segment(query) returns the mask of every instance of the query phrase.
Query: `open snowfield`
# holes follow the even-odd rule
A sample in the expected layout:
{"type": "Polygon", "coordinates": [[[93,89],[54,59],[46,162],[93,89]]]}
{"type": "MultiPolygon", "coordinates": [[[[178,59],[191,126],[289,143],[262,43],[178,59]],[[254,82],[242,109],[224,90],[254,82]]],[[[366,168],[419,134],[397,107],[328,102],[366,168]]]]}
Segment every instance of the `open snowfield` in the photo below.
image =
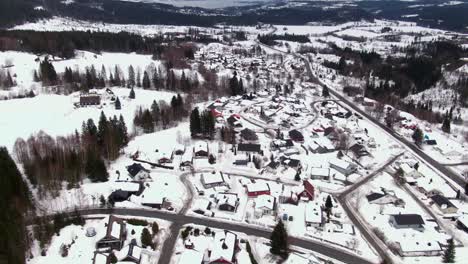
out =
{"type": "Polygon", "coordinates": [[[33,98],[0,101],[0,112],[3,113],[0,118],[0,129],[3,131],[0,140],[0,145],[4,145],[11,150],[15,142],[18,137],[27,138],[33,133],[37,133],[41,130],[53,136],[63,136],[73,133],[77,128],[80,132],[82,122],[90,118],[94,119],[96,125],[102,110],[109,117],[122,114],[129,129],[132,128],[134,114],[138,106],[142,105],[149,108],[154,99],[157,101],[161,100],[169,102],[174,94],[169,92],[154,91],[138,89],[135,91],[136,95],[136,100],[128,99],[129,89],[125,88],[111,88],[120,99],[122,104],[122,110],[115,110],[114,105],[108,103],[101,108],[93,107],[75,108],[73,104],[78,98],[78,94],[73,94],[68,96],[58,95],[41,94],[33,98]]]}

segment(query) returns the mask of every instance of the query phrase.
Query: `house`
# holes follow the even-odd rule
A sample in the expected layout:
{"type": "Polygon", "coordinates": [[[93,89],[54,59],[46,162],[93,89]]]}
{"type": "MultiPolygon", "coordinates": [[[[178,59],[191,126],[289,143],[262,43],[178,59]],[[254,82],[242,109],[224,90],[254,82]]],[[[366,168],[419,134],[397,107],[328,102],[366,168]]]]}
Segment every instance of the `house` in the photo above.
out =
{"type": "Polygon", "coordinates": [[[326,137],[317,137],[319,138],[315,138],[313,142],[308,145],[309,150],[313,152],[314,153],[320,153],[320,154],[332,152],[336,149],[334,145],[331,141],[331,140],[326,137]]]}
{"type": "Polygon", "coordinates": [[[468,233],[468,215],[463,215],[458,218],[457,219],[457,226],[461,229],[468,233]]]}
{"type": "Polygon", "coordinates": [[[311,169],[311,179],[329,180],[330,178],[330,168],[326,168],[314,167],[312,168],[311,169]]]}
{"type": "Polygon", "coordinates": [[[242,128],[242,124],[240,120],[240,116],[236,114],[233,114],[226,120],[229,125],[234,128],[242,128]]]}
{"type": "Polygon", "coordinates": [[[133,194],[129,192],[120,189],[113,192],[109,195],[108,199],[111,203],[122,202],[128,200],[128,198],[133,194]]]}
{"type": "Polygon", "coordinates": [[[405,178],[416,179],[422,176],[422,174],[418,171],[412,167],[408,166],[410,165],[406,163],[402,163],[400,166],[401,172],[402,170],[403,175],[405,178]]]}
{"type": "Polygon", "coordinates": [[[385,193],[387,192],[381,193],[376,192],[372,192],[366,196],[367,199],[370,204],[374,204],[383,205],[390,204],[399,205],[403,203],[405,203],[404,202],[393,194],[385,193]]]}
{"type": "Polygon", "coordinates": [[[205,173],[201,174],[201,182],[205,189],[213,188],[216,187],[226,185],[226,183],[223,174],[220,172],[212,171],[214,172],[209,173],[205,173]]]}
{"type": "Polygon", "coordinates": [[[184,250],[180,256],[178,263],[179,264],[202,264],[203,262],[204,257],[204,253],[191,249],[187,250],[184,250]]]}
{"type": "Polygon", "coordinates": [[[458,209],[449,199],[442,195],[438,194],[437,194],[429,198],[432,200],[433,204],[437,206],[440,211],[444,214],[453,214],[457,213],[458,209]]]}
{"type": "Polygon", "coordinates": [[[370,154],[364,146],[360,144],[353,144],[349,149],[354,155],[356,158],[360,158],[366,156],[370,156],[370,154]]]}
{"type": "Polygon", "coordinates": [[[194,153],[193,157],[198,159],[201,158],[208,158],[209,154],[208,143],[204,142],[198,142],[193,148],[193,153],[194,153]]]}
{"type": "Polygon", "coordinates": [[[100,95],[96,94],[93,94],[89,93],[91,94],[84,94],[80,95],[80,106],[85,106],[100,105],[101,99],[100,95]]]}
{"type": "Polygon", "coordinates": [[[106,253],[98,251],[95,251],[94,253],[93,260],[92,264],[111,264],[110,259],[108,255],[106,253]]]}
{"type": "Polygon", "coordinates": [[[161,209],[164,207],[164,203],[166,199],[161,192],[156,192],[158,191],[150,190],[148,187],[148,191],[144,191],[141,195],[140,197],[140,201],[141,205],[150,207],[152,208],[161,209]]]}
{"type": "Polygon", "coordinates": [[[425,223],[421,216],[417,214],[397,214],[395,215],[390,215],[390,217],[389,221],[392,226],[398,229],[406,228],[410,228],[418,230],[420,230],[424,229],[424,225],[425,223]]]}
{"type": "Polygon", "coordinates": [[[121,249],[126,238],[126,226],[125,222],[121,219],[114,216],[115,215],[110,215],[107,225],[106,233],[104,237],[99,240],[96,245],[97,248],[109,248],[113,250],[119,250],[121,249]]]}
{"type": "Polygon", "coordinates": [[[292,140],[296,142],[303,143],[304,141],[304,137],[302,133],[295,129],[292,130],[288,132],[289,136],[292,140]]]}
{"type": "Polygon", "coordinates": [[[254,153],[260,153],[261,151],[261,145],[259,144],[254,144],[248,143],[242,144],[242,143],[237,145],[237,151],[243,153],[247,154],[254,153]]]}
{"type": "Polygon", "coordinates": [[[255,198],[254,207],[254,214],[256,218],[260,218],[265,215],[273,215],[276,211],[276,198],[270,195],[269,195],[264,194],[260,195],[255,198]]]}
{"type": "Polygon", "coordinates": [[[251,183],[246,185],[246,190],[249,197],[256,197],[260,195],[270,195],[270,189],[268,183],[261,181],[263,182],[259,182],[251,183]]]}
{"type": "Polygon", "coordinates": [[[141,254],[143,249],[137,245],[137,243],[135,239],[133,239],[130,244],[122,248],[122,250],[116,254],[118,260],[122,262],[129,262],[140,263],[141,259],[141,254]]]}
{"type": "Polygon", "coordinates": [[[318,227],[322,226],[323,222],[322,208],[321,207],[318,202],[307,202],[305,208],[305,223],[307,227],[318,227]]]}
{"type": "Polygon", "coordinates": [[[216,197],[216,201],[218,205],[218,209],[221,211],[233,212],[237,211],[237,210],[239,203],[239,199],[237,194],[233,193],[218,193],[216,197]]]}
{"type": "Polygon", "coordinates": [[[397,252],[403,257],[407,257],[428,256],[437,256],[442,254],[442,250],[440,245],[437,241],[433,240],[424,239],[419,236],[419,238],[408,237],[404,239],[399,240],[397,243],[399,247],[397,252]]]}
{"type": "Polygon", "coordinates": [[[302,199],[310,201],[313,201],[315,196],[315,188],[313,185],[312,181],[310,179],[303,181],[304,190],[300,193],[297,195],[302,199]]]}
{"type": "Polygon", "coordinates": [[[209,254],[209,264],[233,264],[237,262],[235,255],[238,249],[237,240],[237,235],[232,232],[226,230],[217,232],[216,231],[214,238],[213,245],[209,254]]]}
{"type": "Polygon", "coordinates": [[[343,160],[337,159],[333,159],[329,161],[329,163],[330,167],[347,176],[357,171],[357,166],[354,164],[347,162],[343,160]]]}
{"type": "Polygon", "coordinates": [[[292,140],[290,139],[283,140],[277,139],[275,140],[274,140],[270,143],[270,147],[275,150],[276,149],[288,149],[294,147],[294,144],[292,140]]]}
{"type": "Polygon", "coordinates": [[[246,128],[240,132],[240,134],[241,138],[247,141],[254,141],[258,140],[258,138],[257,134],[253,130],[246,128]]]}
{"type": "Polygon", "coordinates": [[[302,167],[301,165],[301,161],[297,159],[289,158],[287,158],[283,156],[280,158],[282,165],[292,168],[296,170],[300,169],[302,167]]]}
{"type": "Polygon", "coordinates": [[[276,172],[280,165],[280,162],[276,161],[271,161],[266,165],[265,170],[270,173],[276,173],[276,172]]]}
{"type": "Polygon", "coordinates": [[[136,181],[143,181],[151,178],[150,175],[149,170],[145,169],[140,163],[133,163],[132,165],[128,166],[127,165],[127,170],[130,176],[136,181]]]}
{"type": "Polygon", "coordinates": [[[191,152],[190,151],[186,151],[181,157],[180,163],[179,167],[183,170],[186,168],[192,167],[193,165],[193,157],[191,152]]]}

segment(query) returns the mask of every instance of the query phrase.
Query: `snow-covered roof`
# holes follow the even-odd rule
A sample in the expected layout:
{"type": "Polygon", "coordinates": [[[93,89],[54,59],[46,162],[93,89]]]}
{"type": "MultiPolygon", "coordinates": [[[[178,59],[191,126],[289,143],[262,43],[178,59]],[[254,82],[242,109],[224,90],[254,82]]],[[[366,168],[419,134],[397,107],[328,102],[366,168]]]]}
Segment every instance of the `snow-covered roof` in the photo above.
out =
{"type": "Polygon", "coordinates": [[[441,251],[441,248],[438,242],[434,240],[421,240],[413,238],[408,238],[408,237],[399,241],[400,247],[403,252],[414,252],[433,251],[441,251]]]}
{"type": "Polygon", "coordinates": [[[113,224],[112,225],[111,236],[117,238],[119,238],[120,237],[121,223],[119,223],[115,221],[111,223],[113,224]]]}
{"type": "Polygon", "coordinates": [[[246,185],[247,191],[248,192],[254,192],[265,191],[269,191],[270,189],[268,183],[264,182],[254,182],[256,183],[251,183],[246,185]]]}
{"type": "Polygon", "coordinates": [[[296,253],[291,253],[288,258],[285,262],[282,263],[287,264],[317,264],[321,263],[317,258],[311,255],[310,256],[306,256],[296,253]]]}
{"type": "Polygon", "coordinates": [[[146,188],[144,192],[141,195],[141,203],[144,204],[162,204],[165,197],[164,196],[162,192],[155,191],[154,189],[150,188],[146,188]]]}
{"type": "Polygon", "coordinates": [[[329,177],[330,175],[330,168],[322,168],[318,167],[314,167],[312,168],[311,169],[311,174],[315,176],[329,177]]]}
{"type": "Polygon", "coordinates": [[[135,192],[139,191],[140,186],[139,184],[134,182],[120,181],[115,181],[111,186],[112,189],[115,190],[121,190],[131,192],[135,192]]]}
{"type": "Polygon", "coordinates": [[[218,204],[227,204],[235,207],[237,203],[238,198],[237,194],[231,193],[218,193],[216,197],[217,200],[219,201],[218,204]]]}
{"type": "Polygon", "coordinates": [[[107,256],[102,253],[96,253],[95,255],[93,264],[105,264],[109,263],[107,261],[107,256]]]}
{"type": "Polygon", "coordinates": [[[204,255],[204,254],[195,250],[187,250],[183,251],[179,259],[178,264],[187,264],[198,263],[202,263],[204,255]]]}
{"type": "Polygon", "coordinates": [[[408,174],[412,173],[414,169],[410,167],[407,163],[404,163],[400,165],[401,170],[402,170],[405,175],[408,174]]]}
{"type": "Polygon", "coordinates": [[[310,202],[306,204],[305,209],[305,221],[309,223],[321,223],[322,219],[322,211],[320,205],[316,202],[310,202]]]}
{"type": "Polygon", "coordinates": [[[219,172],[215,172],[213,173],[205,173],[202,175],[204,183],[206,184],[210,184],[219,183],[225,182],[224,179],[223,175],[219,172]]]}
{"type": "Polygon", "coordinates": [[[259,195],[255,200],[255,209],[264,209],[273,210],[275,205],[275,197],[274,197],[270,195],[259,195]]]}
{"type": "Polygon", "coordinates": [[[218,231],[220,232],[216,232],[210,258],[210,262],[223,259],[229,261],[231,261],[233,257],[234,253],[236,239],[236,235],[234,233],[227,231],[218,231]]]}
{"type": "Polygon", "coordinates": [[[347,168],[351,165],[351,164],[343,160],[339,159],[333,159],[329,160],[329,162],[331,165],[334,165],[340,168],[346,169],[347,168]]]}

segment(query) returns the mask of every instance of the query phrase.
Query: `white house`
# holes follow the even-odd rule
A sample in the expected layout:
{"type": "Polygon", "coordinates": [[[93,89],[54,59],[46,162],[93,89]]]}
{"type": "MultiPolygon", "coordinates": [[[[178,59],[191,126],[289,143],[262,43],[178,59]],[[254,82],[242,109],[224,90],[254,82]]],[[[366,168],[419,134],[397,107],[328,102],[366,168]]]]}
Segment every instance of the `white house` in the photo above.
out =
{"type": "Polygon", "coordinates": [[[318,227],[322,225],[323,221],[322,211],[321,207],[318,202],[308,202],[305,207],[305,223],[307,227],[318,227]]]}
{"type": "Polygon", "coordinates": [[[256,218],[260,218],[264,215],[274,215],[276,207],[276,198],[270,195],[268,195],[262,194],[264,195],[259,195],[255,200],[254,213],[256,218]]]}
{"type": "Polygon", "coordinates": [[[214,171],[210,173],[205,173],[201,174],[201,182],[205,189],[206,188],[207,189],[219,186],[226,185],[223,174],[221,172],[217,171],[214,171]]]}
{"type": "Polygon", "coordinates": [[[401,239],[397,243],[399,247],[398,251],[400,255],[405,257],[428,256],[434,256],[441,255],[443,251],[442,250],[438,242],[434,240],[419,238],[421,239],[410,238],[406,237],[401,239]]]}
{"type": "Polygon", "coordinates": [[[333,159],[329,161],[329,163],[330,167],[347,176],[357,171],[357,167],[355,164],[347,162],[343,160],[339,159],[333,159]]]}

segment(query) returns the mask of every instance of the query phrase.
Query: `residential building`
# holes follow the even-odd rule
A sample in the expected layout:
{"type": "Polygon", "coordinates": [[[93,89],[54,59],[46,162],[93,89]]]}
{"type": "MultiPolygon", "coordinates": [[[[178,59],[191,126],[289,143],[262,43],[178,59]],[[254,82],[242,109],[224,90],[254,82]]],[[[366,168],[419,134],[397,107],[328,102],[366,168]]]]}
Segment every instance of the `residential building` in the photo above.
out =
{"type": "Polygon", "coordinates": [[[265,215],[274,215],[276,211],[276,198],[270,195],[263,194],[261,195],[260,195],[255,198],[254,213],[256,218],[260,218],[265,215]]]}
{"type": "Polygon", "coordinates": [[[237,263],[236,257],[235,255],[238,250],[237,239],[237,235],[229,231],[225,230],[226,231],[219,231],[215,233],[213,245],[209,254],[209,264],[233,264],[237,263]]]}
{"type": "Polygon", "coordinates": [[[437,206],[440,211],[444,214],[453,214],[457,213],[458,209],[449,199],[442,195],[438,194],[433,196],[430,198],[432,200],[433,204],[437,206]]]}
{"type": "Polygon", "coordinates": [[[216,187],[226,185],[226,183],[224,177],[222,173],[217,171],[214,171],[210,173],[205,173],[201,174],[201,182],[205,189],[213,188],[216,187]]]}
{"type": "Polygon", "coordinates": [[[394,215],[391,215],[389,221],[392,226],[398,229],[406,228],[410,228],[418,230],[423,230],[425,222],[421,216],[417,214],[398,214],[394,215]]]}
{"type": "Polygon", "coordinates": [[[323,222],[323,218],[322,209],[318,202],[307,202],[305,208],[305,223],[307,227],[318,227],[322,226],[323,222]]]}
{"type": "Polygon", "coordinates": [[[270,195],[270,189],[268,183],[261,181],[263,182],[259,182],[251,183],[246,185],[246,190],[249,197],[256,197],[260,195],[270,195]]]}
{"type": "Polygon", "coordinates": [[[332,159],[334,160],[330,160],[329,163],[330,167],[345,175],[345,176],[349,176],[351,174],[356,172],[357,171],[357,167],[355,164],[347,162],[343,160],[337,159],[332,159]]]}
{"type": "Polygon", "coordinates": [[[98,241],[96,245],[97,248],[109,248],[113,250],[119,250],[121,249],[126,238],[126,226],[125,222],[121,219],[114,216],[115,215],[110,215],[108,220],[106,232],[105,236],[98,241]]]}
{"type": "Polygon", "coordinates": [[[128,166],[127,165],[127,170],[130,176],[136,181],[144,181],[151,178],[150,175],[149,170],[145,169],[140,163],[133,163],[132,165],[128,166]]]}

